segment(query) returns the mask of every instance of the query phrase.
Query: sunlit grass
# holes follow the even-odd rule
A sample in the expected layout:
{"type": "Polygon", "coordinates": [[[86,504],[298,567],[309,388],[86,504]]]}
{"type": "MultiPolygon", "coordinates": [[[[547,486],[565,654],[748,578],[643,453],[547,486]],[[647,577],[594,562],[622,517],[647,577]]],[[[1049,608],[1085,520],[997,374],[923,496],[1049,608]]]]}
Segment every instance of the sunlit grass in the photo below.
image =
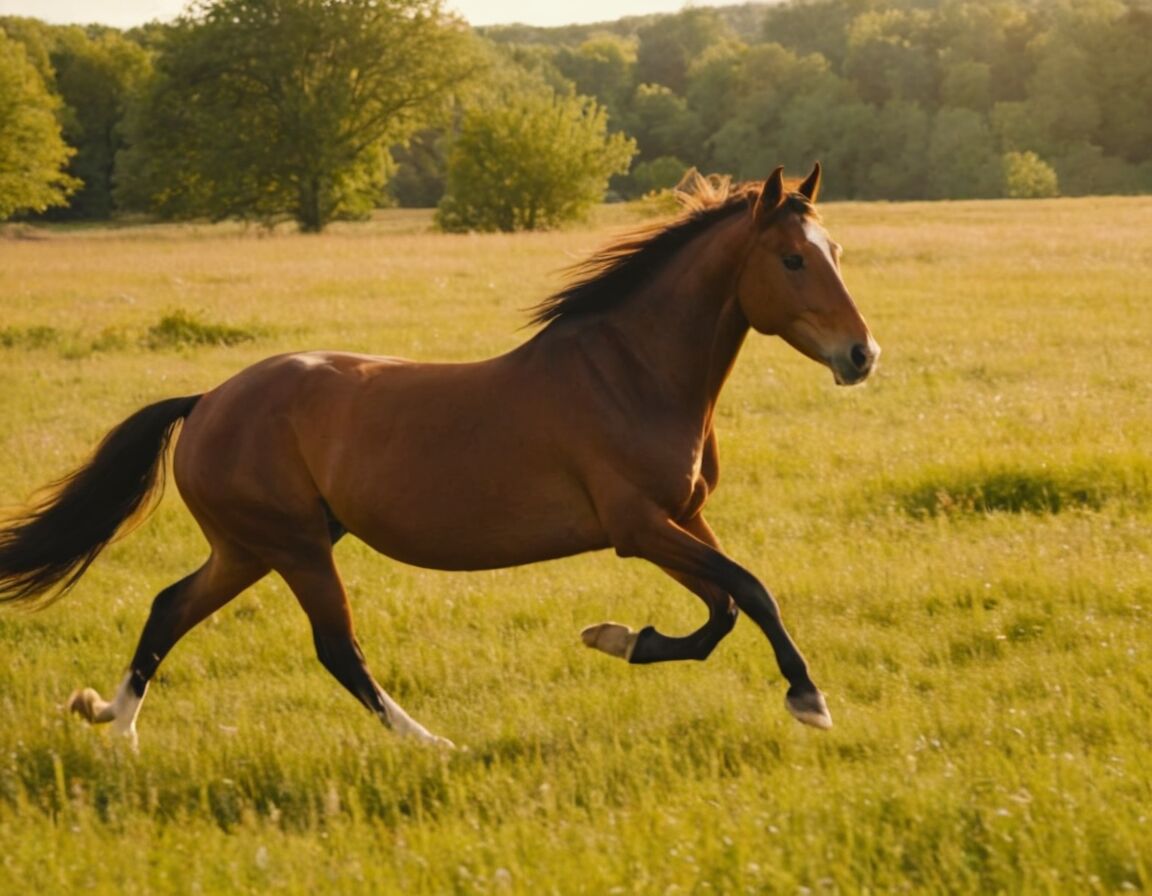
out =
{"type": "MultiPolygon", "coordinates": [[[[173,493],[145,526],[107,551],[72,596],[40,615],[1,613],[0,891],[130,893],[318,892],[477,893],[1114,892],[1152,888],[1152,779],[1146,765],[1152,717],[1152,474],[1147,270],[1152,269],[1152,200],[1092,200],[828,206],[823,215],[845,251],[845,276],[885,350],[878,375],[863,389],[835,389],[830,375],[775,340],[750,339],[719,409],[723,478],[708,515],[730,554],[764,577],[828,697],[837,727],[825,734],[800,727],[783,712],[783,687],[764,639],[745,621],[706,663],[634,668],[581,648],[579,628],[609,618],[681,632],[701,622],[700,604],[655,569],[605,553],[515,570],[453,575],[401,567],[348,540],[337,549],[368,661],[391,692],[422,722],[467,748],[450,754],[418,749],[387,734],[317,664],[304,617],[281,582],[264,581],[186,638],[166,661],[142,711],[139,756],[62,713],[63,699],[80,684],[110,689],[123,672],[153,594],[201,561],[205,546],[173,493]]],[[[522,311],[558,285],[558,272],[631,220],[623,208],[596,226],[574,232],[515,236],[439,236],[412,214],[310,238],[217,226],[56,230],[0,240],[0,505],[12,505],[80,460],[108,428],[144,401],[208,389],[249,362],[280,351],[325,347],[451,360],[495,354],[526,338],[522,311]],[[171,316],[190,323],[170,344],[149,344],[149,331],[171,316]],[[255,337],[228,345],[204,335],[236,331],[255,337]]]]}

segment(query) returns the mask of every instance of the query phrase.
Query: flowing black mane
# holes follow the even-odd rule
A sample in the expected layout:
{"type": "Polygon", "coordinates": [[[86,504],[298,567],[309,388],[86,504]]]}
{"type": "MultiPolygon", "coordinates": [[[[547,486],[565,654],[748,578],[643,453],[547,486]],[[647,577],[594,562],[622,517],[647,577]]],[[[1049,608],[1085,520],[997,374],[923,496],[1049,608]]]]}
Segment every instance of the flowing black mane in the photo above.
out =
{"type": "MultiPolygon", "coordinates": [[[[762,187],[760,182],[732,183],[724,178],[705,178],[692,171],[677,190],[677,197],[685,209],[678,217],[626,235],[569,269],[571,281],[561,290],[536,305],[532,310],[531,322],[540,326],[562,318],[605,310],[621,302],[643,283],[651,278],[677,253],[692,240],[715,224],[737,213],[750,211],[762,187]]],[[[803,195],[793,193],[786,198],[784,209],[797,214],[814,216],[815,210],[803,195]]]]}

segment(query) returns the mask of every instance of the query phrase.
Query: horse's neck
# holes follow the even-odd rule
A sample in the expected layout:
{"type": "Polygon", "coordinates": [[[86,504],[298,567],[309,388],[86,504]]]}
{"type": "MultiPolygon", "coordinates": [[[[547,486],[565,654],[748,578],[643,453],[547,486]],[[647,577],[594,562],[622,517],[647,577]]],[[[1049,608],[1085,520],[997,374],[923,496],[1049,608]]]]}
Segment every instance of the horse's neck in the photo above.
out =
{"type": "Polygon", "coordinates": [[[656,278],[610,314],[611,325],[621,335],[617,342],[663,391],[674,393],[677,400],[710,418],[712,409],[750,327],[736,300],[736,283],[748,249],[747,223],[740,216],[720,222],[694,240],[663,268],[656,278]]]}

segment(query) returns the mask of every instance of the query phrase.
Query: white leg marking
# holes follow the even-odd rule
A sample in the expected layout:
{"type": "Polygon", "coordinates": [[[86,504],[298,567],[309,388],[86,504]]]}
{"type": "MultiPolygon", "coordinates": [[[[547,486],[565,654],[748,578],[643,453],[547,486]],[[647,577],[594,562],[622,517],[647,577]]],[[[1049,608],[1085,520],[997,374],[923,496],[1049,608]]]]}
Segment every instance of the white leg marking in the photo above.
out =
{"type": "Polygon", "coordinates": [[[597,649],[608,654],[625,660],[629,660],[636,645],[638,637],[638,632],[623,624],[612,622],[606,622],[589,626],[582,630],[581,635],[584,644],[588,647],[597,649]]]}
{"type": "Polygon", "coordinates": [[[412,718],[388,695],[383,694],[383,701],[386,707],[386,713],[380,714],[382,721],[390,728],[402,737],[412,737],[426,745],[440,747],[448,749],[455,749],[455,744],[450,740],[433,734],[412,718]]]}
{"type": "Polygon", "coordinates": [[[136,695],[130,685],[131,673],[125,676],[111,702],[104,701],[98,692],[91,688],[86,688],[73,693],[68,702],[69,709],[85,718],[91,724],[112,723],[110,729],[113,734],[127,738],[134,750],[137,748],[138,742],[135,723],[143,698],[136,695]]]}

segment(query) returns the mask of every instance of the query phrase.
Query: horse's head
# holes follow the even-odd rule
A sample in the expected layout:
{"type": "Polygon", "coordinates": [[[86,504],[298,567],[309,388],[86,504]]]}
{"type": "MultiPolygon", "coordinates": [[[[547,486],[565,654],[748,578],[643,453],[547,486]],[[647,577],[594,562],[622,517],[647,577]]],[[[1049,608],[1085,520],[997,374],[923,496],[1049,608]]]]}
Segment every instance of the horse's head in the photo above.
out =
{"type": "Polygon", "coordinates": [[[862,382],[874,368],[880,350],[842,281],[839,268],[840,247],[830,238],[814,209],[821,173],[819,163],[793,194],[784,189],[783,169],[778,167],[766,181],[753,207],[753,241],[737,284],[737,299],[750,324],[761,333],[779,335],[803,354],[830,367],[838,384],[849,385],[862,382]]]}

